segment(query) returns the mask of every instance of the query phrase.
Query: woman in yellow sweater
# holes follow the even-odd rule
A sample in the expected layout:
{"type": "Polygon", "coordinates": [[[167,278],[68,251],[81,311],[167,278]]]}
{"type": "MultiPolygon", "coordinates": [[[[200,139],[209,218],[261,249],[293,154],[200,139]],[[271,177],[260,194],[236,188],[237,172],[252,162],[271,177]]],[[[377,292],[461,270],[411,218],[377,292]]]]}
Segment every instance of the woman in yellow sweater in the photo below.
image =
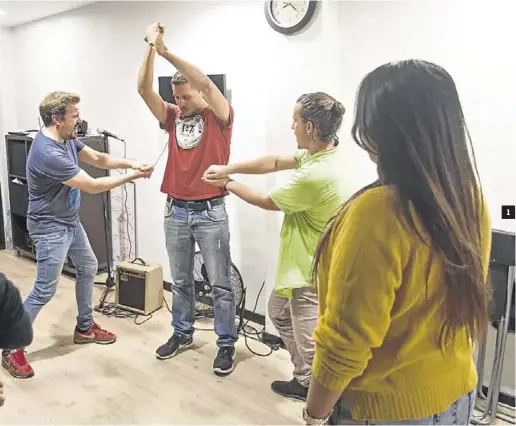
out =
{"type": "Polygon", "coordinates": [[[491,240],[490,220],[477,176],[472,149],[455,83],[449,74],[439,66],[423,61],[409,60],[380,66],[365,77],[359,88],[352,134],[357,144],[365,150],[377,165],[379,180],[355,194],[331,222],[320,243],[314,266],[314,274],[319,296],[319,320],[314,335],[316,346],[312,379],[303,416],[308,424],[468,424],[474,404],[477,374],[473,358],[473,341],[486,329],[488,318],[488,288],[486,281],[491,240]]]}

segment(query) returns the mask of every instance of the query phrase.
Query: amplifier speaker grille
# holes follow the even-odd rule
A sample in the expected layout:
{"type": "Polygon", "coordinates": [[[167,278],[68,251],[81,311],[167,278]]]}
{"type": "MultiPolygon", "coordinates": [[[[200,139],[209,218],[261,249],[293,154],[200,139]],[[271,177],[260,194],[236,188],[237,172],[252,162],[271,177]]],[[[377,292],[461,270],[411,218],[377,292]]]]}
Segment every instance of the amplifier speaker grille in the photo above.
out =
{"type": "Polygon", "coordinates": [[[116,304],[120,308],[147,315],[163,306],[163,280],[162,269],[160,265],[142,265],[130,262],[121,262],[117,268],[116,277],[116,304]]]}

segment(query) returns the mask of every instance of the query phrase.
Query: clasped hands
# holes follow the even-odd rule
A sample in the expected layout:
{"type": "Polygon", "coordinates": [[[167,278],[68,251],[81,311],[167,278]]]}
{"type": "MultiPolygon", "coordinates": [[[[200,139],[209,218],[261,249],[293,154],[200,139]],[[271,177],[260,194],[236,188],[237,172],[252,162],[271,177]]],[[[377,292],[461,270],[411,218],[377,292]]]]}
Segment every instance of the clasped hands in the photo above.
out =
{"type": "Polygon", "coordinates": [[[168,50],[164,43],[163,38],[165,29],[164,25],[160,24],[159,22],[155,22],[155,23],[148,26],[145,39],[155,50],[161,57],[168,50]]]}
{"type": "Polygon", "coordinates": [[[145,164],[142,164],[136,161],[132,161],[130,164],[130,167],[139,178],[150,178],[154,170],[153,166],[145,164]]]}
{"type": "Polygon", "coordinates": [[[228,175],[229,175],[229,167],[222,165],[211,165],[204,173],[201,179],[205,183],[220,187],[224,187],[230,179],[228,175]]]}

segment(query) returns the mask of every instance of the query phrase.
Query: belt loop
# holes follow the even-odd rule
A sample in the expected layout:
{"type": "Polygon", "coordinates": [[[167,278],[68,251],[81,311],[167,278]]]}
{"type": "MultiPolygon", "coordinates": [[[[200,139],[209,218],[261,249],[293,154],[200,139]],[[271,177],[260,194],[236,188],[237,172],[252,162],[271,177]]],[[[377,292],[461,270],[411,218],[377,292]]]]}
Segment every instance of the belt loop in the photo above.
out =
{"type": "Polygon", "coordinates": [[[208,206],[208,210],[211,210],[212,208],[211,202],[209,199],[207,202],[208,206]]]}

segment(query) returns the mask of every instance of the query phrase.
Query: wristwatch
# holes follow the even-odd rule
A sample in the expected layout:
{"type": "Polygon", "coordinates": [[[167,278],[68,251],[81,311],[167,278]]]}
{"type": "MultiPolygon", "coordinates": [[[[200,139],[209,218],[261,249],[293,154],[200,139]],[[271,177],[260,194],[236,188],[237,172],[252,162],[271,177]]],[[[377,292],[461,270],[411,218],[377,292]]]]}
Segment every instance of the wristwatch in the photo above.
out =
{"type": "Polygon", "coordinates": [[[235,181],[231,178],[228,178],[228,180],[223,187],[224,190],[227,190],[227,186],[230,182],[235,181]]]}
{"type": "Polygon", "coordinates": [[[331,415],[331,411],[329,415],[324,418],[314,418],[309,415],[306,405],[303,408],[303,419],[306,423],[308,425],[324,425],[328,424],[329,419],[331,415]]]}

